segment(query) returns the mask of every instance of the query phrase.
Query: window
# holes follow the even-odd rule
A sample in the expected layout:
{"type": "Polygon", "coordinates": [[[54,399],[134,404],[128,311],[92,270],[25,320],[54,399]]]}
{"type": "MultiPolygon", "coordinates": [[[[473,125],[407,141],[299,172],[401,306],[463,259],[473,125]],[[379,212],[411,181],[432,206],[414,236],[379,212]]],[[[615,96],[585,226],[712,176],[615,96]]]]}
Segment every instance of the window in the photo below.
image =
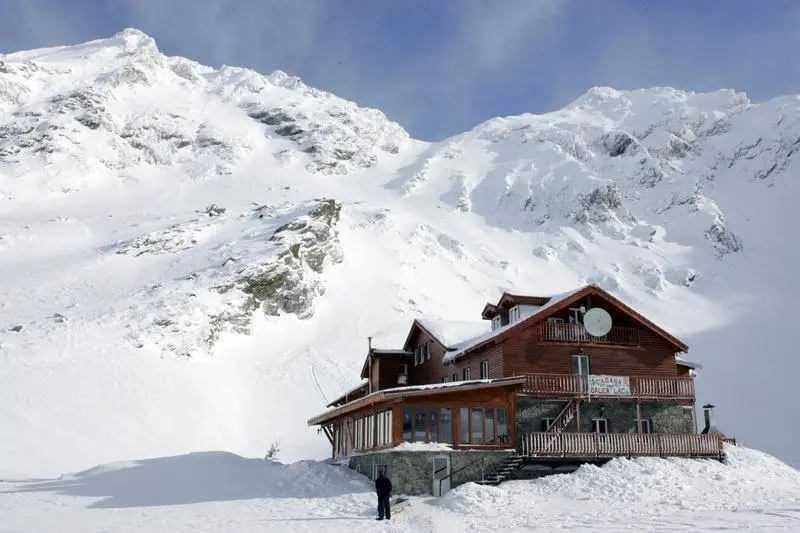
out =
{"type": "Polygon", "coordinates": [[[569,308],[570,316],[570,323],[582,324],[582,317],[586,307],[582,307],[576,308],[569,308]]]}
{"type": "Polygon", "coordinates": [[[572,355],[572,374],[587,375],[590,373],[589,366],[589,359],[587,355],[572,355]]]}
{"type": "Polygon", "coordinates": [[[430,409],[428,412],[428,442],[434,443],[439,442],[439,437],[438,430],[439,426],[438,422],[439,414],[439,409],[430,409]]]}
{"type": "Polygon", "coordinates": [[[408,371],[407,365],[403,363],[400,363],[398,369],[398,373],[401,375],[407,375],[408,371]]]}
{"type": "Polygon", "coordinates": [[[447,383],[448,382],[448,378],[447,376],[443,376],[441,379],[442,384],[443,383],[447,383]]]}
{"type": "Polygon", "coordinates": [[[470,369],[467,367],[462,370],[462,379],[465,381],[470,380],[470,369]]]}
{"type": "Polygon", "coordinates": [[[508,429],[506,415],[506,408],[497,408],[496,411],[496,430],[497,442],[501,443],[505,443],[509,441],[508,433],[508,429]]]}
{"type": "Polygon", "coordinates": [[[555,419],[556,418],[542,418],[541,420],[542,424],[541,429],[542,432],[546,432],[550,426],[554,423],[555,419]]]}
{"type": "Polygon", "coordinates": [[[425,359],[430,361],[431,357],[431,341],[429,341],[425,343],[425,359]]]}
{"type": "Polygon", "coordinates": [[[519,306],[513,306],[509,311],[509,323],[513,323],[519,320],[521,316],[521,314],[519,306]]]}
{"type": "Polygon", "coordinates": [[[649,419],[643,419],[639,421],[641,424],[641,433],[646,434],[652,433],[651,422],[649,419]]]}
{"type": "Polygon", "coordinates": [[[591,433],[608,433],[608,426],[607,419],[603,418],[591,419],[591,433]]]}
{"type": "Polygon", "coordinates": [[[402,430],[403,432],[402,437],[403,441],[408,442],[413,442],[412,424],[412,420],[413,412],[411,408],[403,408],[402,430]]]}
{"type": "Polygon", "coordinates": [[[452,377],[452,381],[454,382],[458,381],[458,377],[457,373],[453,373],[452,377]]]}
{"type": "Polygon", "coordinates": [[[441,411],[440,422],[441,420],[441,442],[446,443],[452,443],[452,417],[450,408],[442,408],[441,411]]]}
{"type": "Polygon", "coordinates": [[[496,330],[502,327],[502,315],[498,315],[493,318],[492,319],[491,324],[491,328],[492,330],[496,330]]]}
{"type": "Polygon", "coordinates": [[[508,434],[507,413],[505,408],[475,408],[461,407],[459,411],[459,422],[460,426],[459,437],[461,444],[495,444],[508,442],[508,434]]]}
{"type": "Polygon", "coordinates": [[[482,361],[480,367],[480,375],[481,379],[489,379],[489,362],[487,361],[482,361]]]}
{"type": "Polygon", "coordinates": [[[564,319],[562,318],[552,317],[547,319],[547,323],[552,324],[560,324],[564,323],[564,319]]]}
{"type": "Polygon", "coordinates": [[[423,408],[417,408],[415,413],[414,420],[414,442],[426,442],[426,410],[423,408]]]}
{"type": "Polygon", "coordinates": [[[460,408],[459,431],[459,440],[461,444],[469,443],[469,409],[465,407],[460,408]]]}
{"type": "Polygon", "coordinates": [[[450,408],[441,408],[403,407],[403,442],[433,442],[452,443],[453,435],[452,416],[450,408]]]}

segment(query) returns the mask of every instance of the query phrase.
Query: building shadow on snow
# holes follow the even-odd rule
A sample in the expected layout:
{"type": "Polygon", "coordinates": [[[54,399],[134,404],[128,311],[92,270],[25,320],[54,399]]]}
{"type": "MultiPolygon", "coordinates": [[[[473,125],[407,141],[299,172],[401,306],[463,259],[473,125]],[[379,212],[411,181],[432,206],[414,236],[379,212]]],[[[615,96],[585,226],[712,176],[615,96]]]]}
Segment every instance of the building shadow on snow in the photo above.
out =
{"type": "Polygon", "coordinates": [[[345,467],[337,467],[314,461],[304,461],[288,464],[245,458],[226,452],[197,452],[184,455],[107,464],[54,480],[21,484],[5,493],[50,492],[71,496],[101,499],[90,504],[88,508],[122,508],[175,505],[266,498],[326,498],[355,493],[371,492],[371,488],[365,481],[364,477],[345,467]]]}

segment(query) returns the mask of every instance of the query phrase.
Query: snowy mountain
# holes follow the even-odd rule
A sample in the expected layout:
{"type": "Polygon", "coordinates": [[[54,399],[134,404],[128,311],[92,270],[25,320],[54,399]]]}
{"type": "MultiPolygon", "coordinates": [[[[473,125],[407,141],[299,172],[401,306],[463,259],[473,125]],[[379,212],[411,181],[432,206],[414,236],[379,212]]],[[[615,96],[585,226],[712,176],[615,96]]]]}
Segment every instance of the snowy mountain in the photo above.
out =
{"type": "Polygon", "coordinates": [[[595,281],[690,344],[689,358],[704,365],[697,380],[698,400],[718,405],[716,425],[746,444],[800,465],[790,409],[799,361],[790,354],[792,322],[800,285],[794,276],[792,208],[799,196],[794,149],[800,142],[797,95],[757,104],[732,91],[697,94],[662,87],[629,92],[597,87],[555,113],[493,119],[466,133],[435,143],[416,141],[383,114],[309,87],[281,71],[266,76],[240,67],[213,69],[186,59],[164,56],[150,37],[129,28],[108,39],[78,45],[0,55],[0,372],[0,475],[56,474],[114,461],[218,449],[256,457],[278,440],[283,460],[326,457],[328,442],[305,425],[307,418],[356,381],[370,335],[382,346],[398,346],[414,317],[470,321],[505,288],[517,293],[552,294],[595,281]]]}

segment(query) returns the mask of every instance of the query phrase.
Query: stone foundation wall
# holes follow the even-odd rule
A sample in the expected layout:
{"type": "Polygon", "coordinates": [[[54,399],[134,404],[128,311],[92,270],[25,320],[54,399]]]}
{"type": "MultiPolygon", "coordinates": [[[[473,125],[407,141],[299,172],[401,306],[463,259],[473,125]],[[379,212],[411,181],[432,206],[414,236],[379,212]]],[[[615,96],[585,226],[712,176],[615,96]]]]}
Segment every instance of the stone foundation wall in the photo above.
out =
{"type": "MultiPolygon", "coordinates": [[[[608,431],[614,433],[628,433],[637,431],[636,412],[635,404],[626,402],[593,402],[582,402],[580,408],[580,426],[577,417],[565,428],[569,432],[591,432],[591,419],[596,418],[607,418],[608,431]]],[[[666,433],[689,434],[695,433],[694,409],[675,403],[642,403],[640,408],[642,419],[650,419],[653,433],[666,433]]],[[[557,401],[533,399],[524,397],[517,397],[516,414],[517,434],[543,431],[543,418],[556,418],[568,402],[557,401]]]]}
{"type": "Polygon", "coordinates": [[[473,463],[452,476],[450,480],[450,487],[454,488],[462,483],[479,480],[484,469],[488,476],[513,450],[492,453],[485,451],[398,451],[388,450],[350,456],[349,466],[374,481],[376,475],[374,466],[384,469],[393,484],[393,494],[421,495],[433,493],[433,457],[450,456],[450,471],[455,472],[469,463],[473,463]]]}

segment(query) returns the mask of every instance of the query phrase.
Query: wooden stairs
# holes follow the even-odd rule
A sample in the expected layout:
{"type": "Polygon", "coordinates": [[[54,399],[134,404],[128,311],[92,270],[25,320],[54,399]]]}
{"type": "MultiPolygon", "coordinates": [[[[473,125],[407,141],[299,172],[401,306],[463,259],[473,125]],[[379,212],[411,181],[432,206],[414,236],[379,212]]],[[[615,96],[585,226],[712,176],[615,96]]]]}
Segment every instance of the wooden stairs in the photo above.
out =
{"type": "Polygon", "coordinates": [[[475,482],[478,484],[485,485],[497,485],[508,478],[511,474],[522,466],[525,460],[525,459],[515,453],[510,455],[506,458],[489,474],[483,473],[481,479],[475,482]]]}

